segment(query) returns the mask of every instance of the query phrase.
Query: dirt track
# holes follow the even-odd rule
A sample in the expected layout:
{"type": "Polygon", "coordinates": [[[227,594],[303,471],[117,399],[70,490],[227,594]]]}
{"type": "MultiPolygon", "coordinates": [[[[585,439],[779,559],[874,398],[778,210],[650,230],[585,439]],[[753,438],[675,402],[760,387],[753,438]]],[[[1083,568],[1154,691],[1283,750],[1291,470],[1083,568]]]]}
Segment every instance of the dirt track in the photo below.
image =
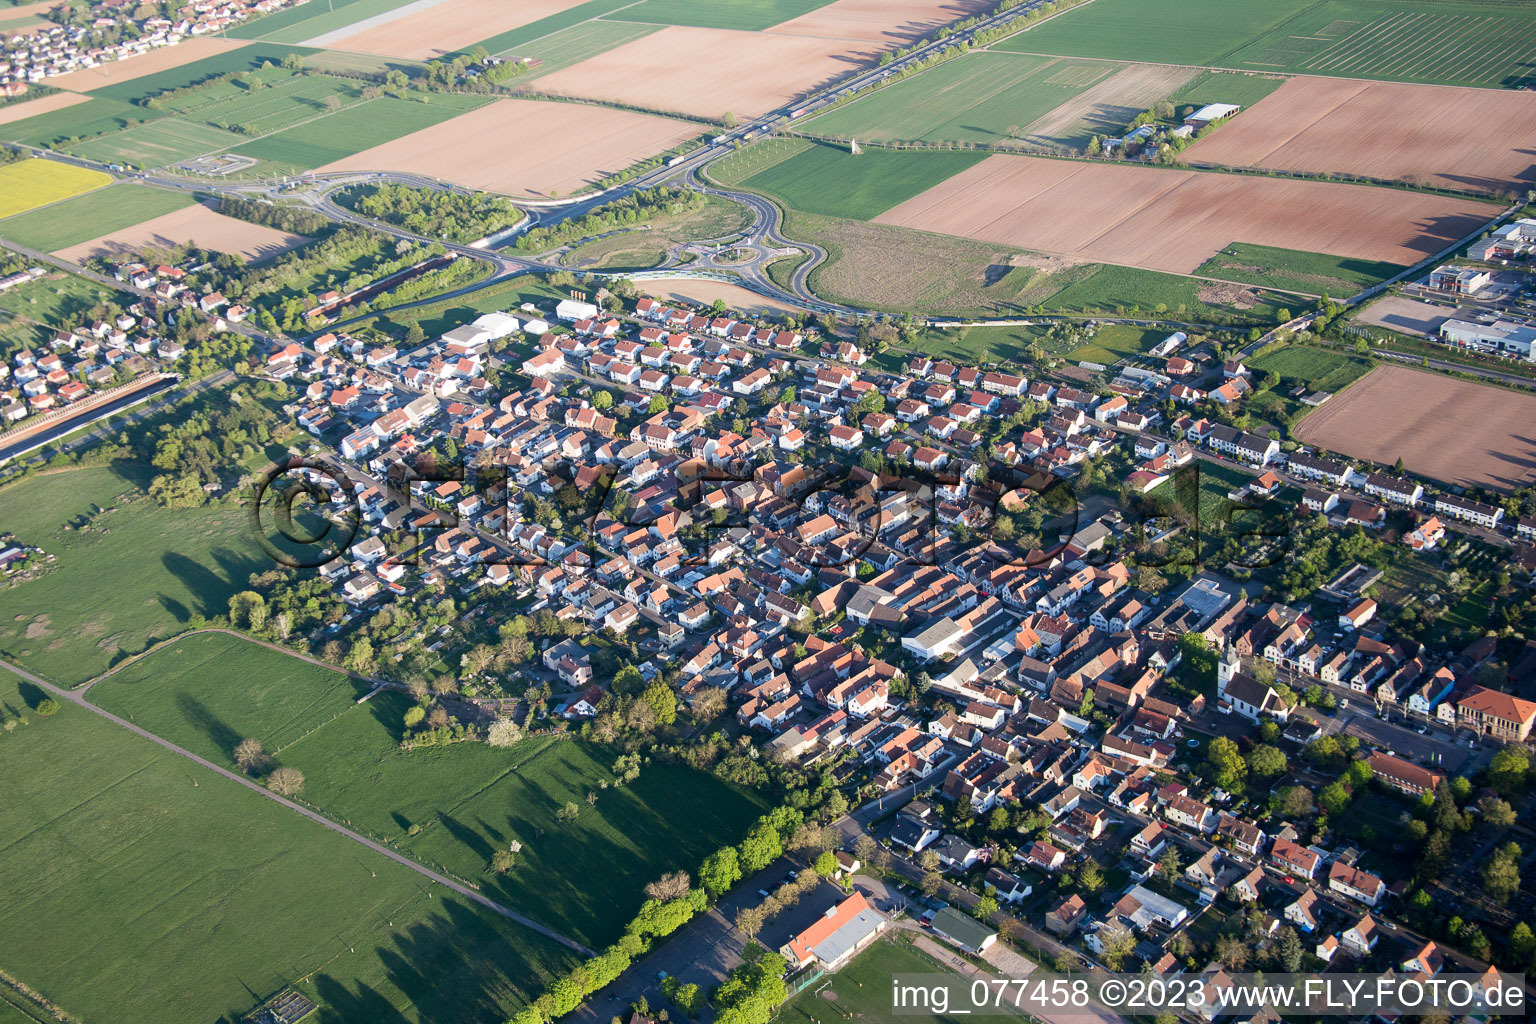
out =
{"type": "Polygon", "coordinates": [[[876,222],[964,236],[1029,249],[1177,273],[1191,273],[1226,244],[1238,242],[1412,265],[1469,233],[1501,211],[1487,203],[1372,187],[1098,163],[1090,164],[997,154],[877,217],[876,222]]]}
{"type": "Polygon", "coordinates": [[[1319,172],[1337,172],[1494,191],[1536,184],[1536,155],[1530,142],[1536,138],[1536,92],[1484,89],[1296,77],[1186,151],[1189,161],[1319,172]]]}
{"type": "Polygon", "coordinates": [[[700,125],[643,114],[584,104],[506,99],[353,155],[319,169],[323,172],[353,170],[388,170],[423,174],[479,189],[517,195],[565,194],[701,133],[700,125]]]}
{"type": "Polygon", "coordinates": [[[91,256],[140,250],[149,244],[164,247],[191,242],[202,248],[228,253],[236,253],[251,261],[267,258],[307,242],[307,238],[222,215],[200,204],[191,206],[55,252],[56,257],[78,263],[91,256]]]}
{"type": "Polygon", "coordinates": [[[1445,483],[1509,491],[1536,480],[1536,396],[1398,366],[1380,366],[1301,421],[1294,433],[1299,441],[1389,466],[1401,457],[1407,470],[1445,483]]]}

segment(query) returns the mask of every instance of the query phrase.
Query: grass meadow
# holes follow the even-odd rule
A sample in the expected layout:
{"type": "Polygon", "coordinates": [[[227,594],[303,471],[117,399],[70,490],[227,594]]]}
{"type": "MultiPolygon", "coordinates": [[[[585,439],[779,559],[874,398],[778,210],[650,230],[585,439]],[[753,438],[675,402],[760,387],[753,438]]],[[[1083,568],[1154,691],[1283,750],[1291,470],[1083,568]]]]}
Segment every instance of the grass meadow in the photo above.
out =
{"type": "Polygon", "coordinates": [[[1273,371],[1285,381],[1295,381],[1317,390],[1337,392],[1365,375],[1374,366],[1370,360],[1346,354],[1308,346],[1285,346],[1256,356],[1248,361],[1250,367],[1263,371],[1273,371]]]}
{"type": "Polygon", "coordinates": [[[0,166],[0,218],[7,217],[66,199],[111,184],[112,177],[105,173],[45,159],[29,159],[0,166]]]}
{"type": "Polygon", "coordinates": [[[796,140],[763,148],[751,147],[729,159],[741,162],[724,170],[720,179],[745,173],[738,183],[776,197],[793,209],[829,216],[868,220],[983,160],[987,153],[962,151],[908,151],[871,148],[853,156],[846,147],[796,140]],[[758,170],[755,153],[759,153],[763,166],[758,170]]]}
{"type": "Polygon", "coordinates": [[[479,885],[489,895],[597,948],[612,941],[643,901],[642,886],[670,869],[692,870],[716,846],[740,836],[764,808],[759,798],[686,766],[658,763],[645,766],[638,781],[615,787],[609,770],[619,751],[583,742],[538,736],[502,750],[478,742],[404,752],[399,745],[410,698],[398,691],[383,691],[361,704],[354,703],[363,691],[349,677],[227,635],[207,634],[186,638],[135,663],[91,688],[92,701],[208,758],[231,766],[234,745],[247,736],[258,738],[280,764],[297,767],[307,779],[302,799],[330,815],[427,863],[479,885]],[[514,871],[500,877],[489,870],[491,855],[515,839],[525,844],[514,871]],[[554,815],[569,801],[581,808],[575,823],[558,823],[554,815]]]}
{"type": "Polygon", "coordinates": [[[1174,105],[1179,116],[1183,116],[1198,107],[1213,103],[1233,103],[1245,107],[1251,106],[1279,88],[1287,80],[1283,76],[1213,70],[1206,70],[1169,96],[1168,100],[1174,105]]]}
{"type": "Polygon", "coordinates": [[[1168,330],[1143,328],[1133,325],[1110,324],[1099,328],[1093,339],[1067,353],[1065,357],[1072,362],[1094,362],[1108,366],[1143,353],[1168,336],[1168,330]]]}
{"type": "MultiPolygon", "coordinates": [[[[195,200],[187,193],[150,188],[125,182],[56,204],[46,209],[18,215],[0,222],[0,236],[28,247],[46,251],[56,250],[95,238],[192,205],[195,200]]],[[[0,295],[0,305],[7,300],[0,295]]]]}
{"type": "MultiPolygon", "coordinates": [[[[50,341],[53,331],[67,318],[105,302],[120,302],[124,294],[90,280],[60,271],[51,271],[42,277],[16,287],[0,295],[0,309],[47,327],[50,341]]],[[[4,226],[0,224],[0,235],[7,234],[4,226]]]]}
{"type": "Polygon", "coordinates": [[[533,22],[505,31],[480,42],[491,54],[507,57],[522,56],[522,48],[533,42],[629,5],[634,0],[588,0],[582,3],[533,22]]]}
{"type": "Polygon", "coordinates": [[[0,819],[10,880],[0,896],[0,948],[7,949],[5,969],[79,1018],[129,1024],[236,1018],[289,983],[321,1004],[320,1022],[502,1020],[573,959],[564,949],[522,928],[477,910],[404,867],[72,704],[46,719],[28,710],[42,694],[0,672],[0,704],[11,718],[28,722],[0,735],[0,819]]]}
{"type": "Polygon", "coordinates": [[[518,76],[514,81],[522,83],[593,57],[661,30],[662,26],[632,22],[592,20],[550,34],[517,48],[510,56],[535,58],[542,62],[539,66],[518,76]]]}
{"type": "Polygon", "coordinates": [[[1196,270],[1198,275],[1317,295],[1327,294],[1336,297],[1346,297],[1394,276],[1407,268],[1397,264],[1233,242],[1196,270]]]}
{"type": "Polygon", "coordinates": [[[959,141],[990,144],[1008,139],[1019,130],[1118,70],[1120,65],[997,51],[976,51],[885,88],[805,123],[805,131],[838,137],[880,141],[959,141]]]}
{"type": "Polygon", "coordinates": [[[263,42],[251,44],[162,71],[91,90],[92,96],[133,103],[162,91],[179,88],[230,72],[255,71],[268,61],[275,65],[292,52],[302,56],[313,51],[263,42]]]}
{"type": "Polygon", "coordinates": [[[72,469],[33,476],[0,490],[0,501],[7,510],[7,527],[21,542],[37,545],[57,558],[56,567],[39,579],[0,588],[0,650],[9,658],[61,685],[76,685],[104,671],[122,653],[136,653],[155,641],[182,631],[193,613],[209,616],[226,611],[229,597],[246,586],[249,576],[272,565],[249,535],[245,512],[234,503],[195,509],[164,509],[142,493],[150,474],[137,467],[72,469]]]}

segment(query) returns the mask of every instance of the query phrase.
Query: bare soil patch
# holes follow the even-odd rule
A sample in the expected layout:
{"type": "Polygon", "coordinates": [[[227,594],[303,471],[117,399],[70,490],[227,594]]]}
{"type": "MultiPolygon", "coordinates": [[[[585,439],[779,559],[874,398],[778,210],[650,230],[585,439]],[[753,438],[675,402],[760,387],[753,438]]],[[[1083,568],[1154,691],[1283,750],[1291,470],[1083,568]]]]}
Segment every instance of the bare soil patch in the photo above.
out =
{"type": "Polygon", "coordinates": [[[1223,305],[1246,310],[1258,305],[1262,297],[1256,288],[1248,286],[1223,282],[1205,282],[1197,290],[1197,298],[1202,302],[1213,305],[1223,305]]]}
{"type": "Polygon", "coordinates": [[[929,35],[935,30],[951,22],[970,17],[987,9],[990,5],[984,0],[836,0],[825,6],[767,29],[771,33],[839,39],[858,39],[881,43],[895,47],[929,35]]]}
{"type": "Polygon", "coordinates": [[[1137,64],[1125,67],[1052,110],[1025,128],[1023,139],[1042,145],[1076,145],[1095,134],[1106,134],[1119,131],[1158,100],[1172,93],[1201,73],[1196,68],[1137,64]]]}
{"type": "Polygon", "coordinates": [[[872,61],[880,50],[862,41],[681,26],[672,26],[538,79],[533,87],[541,92],[629,104],[653,110],[719,119],[727,113],[749,117],[794,100],[807,91],[872,61]]]}
{"type": "Polygon", "coordinates": [[[76,93],[60,92],[41,98],[0,107],[0,125],[7,124],[37,115],[48,113],[88,101],[90,97],[76,93]]]}
{"type": "Polygon", "coordinates": [[[87,92],[174,68],[249,45],[249,40],[201,36],[186,40],[176,45],[156,48],[144,54],[69,73],[48,79],[46,84],[60,89],[87,92]]]}
{"type": "Polygon", "coordinates": [[[334,49],[422,60],[466,50],[482,40],[574,7],[585,0],[445,0],[436,4],[366,28],[353,34],[329,39],[326,45],[334,49]]]}
{"type": "Polygon", "coordinates": [[[744,287],[720,281],[638,277],[633,279],[637,288],[656,299],[702,306],[710,306],[718,299],[724,301],[729,309],[751,315],[768,314],[787,311],[800,312],[799,307],[760,294],[744,287]]]}
{"type": "Polygon", "coordinates": [[[1420,183],[1502,192],[1536,183],[1536,162],[1530,140],[1536,137],[1536,92],[1296,77],[1185,152],[1189,161],[1290,170],[1349,173],[1420,183]]]}
{"type": "Polygon", "coordinates": [[[518,195],[566,194],[703,132],[700,125],[639,113],[576,103],[505,99],[334,162],[319,171],[388,170],[427,175],[482,190],[518,195]]]}
{"type": "Polygon", "coordinates": [[[50,635],[52,631],[48,628],[50,619],[45,613],[39,616],[27,624],[24,635],[26,639],[39,639],[50,635]]]}
{"type": "Polygon", "coordinates": [[[1295,431],[1298,440],[1358,458],[1391,465],[1399,457],[1409,471],[1449,484],[1511,491],[1536,479],[1536,397],[1400,366],[1380,366],[1300,422],[1295,431]]]}
{"type": "Polygon", "coordinates": [[[996,155],[880,215],[877,222],[957,235],[1044,252],[1177,273],[1191,273],[1230,241],[1413,265],[1476,229],[1499,212],[1497,206],[1472,200],[1411,193],[1385,188],[1001,155],[996,155]]]}
{"type": "Polygon", "coordinates": [[[251,261],[268,258],[307,242],[307,238],[222,215],[202,205],[197,204],[55,252],[62,259],[79,262],[90,256],[141,251],[145,246],[168,246],[191,242],[200,247],[220,252],[238,254],[251,261]]]}
{"type": "Polygon", "coordinates": [[[1406,334],[1433,337],[1443,323],[1456,315],[1456,311],[1446,307],[1399,296],[1389,296],[1372,304],[1355,318],[1359,321],[1406,334]]]}

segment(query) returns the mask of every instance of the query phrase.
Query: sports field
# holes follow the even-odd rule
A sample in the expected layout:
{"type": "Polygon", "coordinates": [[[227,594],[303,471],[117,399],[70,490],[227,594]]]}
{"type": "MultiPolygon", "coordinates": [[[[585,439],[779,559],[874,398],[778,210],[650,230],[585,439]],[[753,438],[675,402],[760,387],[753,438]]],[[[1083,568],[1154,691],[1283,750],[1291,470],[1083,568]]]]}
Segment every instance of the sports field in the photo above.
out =
{"type": "Polygon", "coordinates": [[[478,742],[406,752],[399,749],[402,716],[412,703],[404,693],[385,690],[361,705],[353,702],[358,691],[346,677],[227,636],[183,640],[92,688],[91,700],[204,755],[227,763],[240,737],[259,737],[280,763],[303,771],[306,801],[424,862],[477,882],[491,896],[595,947],[611,942],[643,901],[642,886],[667,870],[692,870],[707,853],[742,834],[763,808],[761,799],[687,767],[653,762],[631,784],[601,787],[619,750],[541,736],[502,750],[478,742]],[[492,854],[516,838],[524,844],[516,869],[499,877],[488,868],[492,854]],[[563,825],[553,816],[568,801],[581,808],[575,823],[563,825]]]}
{"type": "Polygon", "coordinates": [[[1536,480],[1536,449],[1528,425],[1536,420],[1536,397],[1400,366],[1379,366],[1345,392],[1302,420],[1294,433],[1299,440],[1353,457],[1390,465],[1400,458],[1409,471],[1449,484],[1509,492],[1536,480]]]}
{"type": "Polygon", "coordinates": [[[107,232],[120,230],[191,205],[195,200],[185,192],[155,189],[132,183],[123,183],[89,193],[51,206],[0,221],[0,236],[27,247],[50,252],[83,242],[107,232]]]}
{"type": "Polygon", "coordinates": [[[892,140],[996,142],[1018,134],[1030,123],[1120,69],[1118,64],[979,50],[886,88],[804,123],[804,130],[818,134],[874,141],[892,140]]]}
{"type": "Polygon", "coordinates": [[[1274,28],[1316,0],[1181,0],[1173,5],[1159,0],[1095,0],[993,45],[996,50],[1192,65],[1222,66],[1219,58],[1233,47],[1234,41],[1246,41],[1274,28]]]}
{"type": "Polygon", "coordinates": [[[489,97],[453,94],[433,95],[430,103],[385,96],[356,105],[269,136],[232,147],[231,152],[267,162],[266,173],[289,173],[313,169],[450,119],[491,102],[489,97]]]}
{"type": "MultiPolygon", "coordinates": [[[[800,992],[779,1011],[777,1020],[805,1024],[831,1024],[839,1020],[874,1021],[899,1019],[917,1024],[956,1024],[961,1018],[948,1013],[926,1013],[913,1009],[903,1009],[899,1018],[892,1014],[892,979],[899,974],[937,974],[946,972],[948,968],[898,938],[882,939],[872,944],[836,973],[800,992]]],[[[943,946],[936,938],[924,939],[943,946]]],[[[1017,1020],[1010,1016],[1002,1016],[1003,1020],[1017,1020]]]]}
{"type": "Polygon", "coordinates": [[[847,147],[797,140],[769,140],[720,162],[718,180],[769,193],[794,209],[844,218],[869,219],[985,160],[985,153],[956,151],[907,151],[872,148],[853,156],[847,147]]]}
{"type": "Polygon", "coordinates": [[[1341,257],[1232,242],[1195,271],[1201,276],[1248,283],[1275,288],[1343,298],[1394,276],[1406,268],[1401,264],[1341,257]]]}
{"type": "Polygon", "coordinates": [[[1536,78],[1536,10],[1529,5],[1458,0],[1323,0],[1237,50],[1221,64],[1323,75],[1498,88],[1528,83],[1536,78]]]}
{"type": "Polygon", "coordinates": [[[0,590],[0,648],[6,656],[60,684],[75,685],[105,670],[120,652],[133,652],[183,629],[192,614],[211,616],[226,612],[228,598],[245,587],[249,576],[272,565],[249,539],[247,517],[235,506],[173,511],[158,507],[139,490],[148,483],[148,474],[92,467],[33,477],[0,491],[10,528],[21,542],[39,546],[58,557],[57,569],[25,586],[0,590]]]}
{"type": "Polygon", "coordinates": [[[0,947],[6,950],[5,970],[80,1019],[135,1024],[238,1018],[266,996],[291,983],[324,1007],[319,1020],[504,1019],[575,958],[556,944],[451,897],[418,874],[81,708],[67,704],[52,718],[30,712],[41,696],[37,688],[0,671],[0,708],[28,722],[0,735],[0,821],[11,878],[0,897],[0,947]]]}
{"type": "Polygon", "coordinates": [[[104,163],[117,163],[139,167],[158,167],[173,164],[201,154],[224,150],[243,141],[242,136],[207,125],[172,117],[163,118],[84,141],[67,149],[69,154],[104,163]]]}
{"type": "Polygon", "coordinates": [[[1339,172],[1455,188],[1515,194],[1536,185],[1536,167],[1527,140],[1536,136],[1536,93],[1523,90],[1495,90],[1322,78],[1296,77],[1185,152],[1187,161],[1315,172],[1339,172]]]}
{"type": "Polygon", "coordinates": [[[45,159],[29,159],[0,166],[0,219],[66,199],[111,184],[112,177],[105,173],[45,159]]]}
{"type": "Polygon", "coordinates": [[[828,0],[642,0],[610,15],[615,20],[752,31],[762,30],[797,17],[824,6],[828,0]]]}
{"type": "Polygon", "coordinates": [[[1193,273],[1234,238],[1269,247],[1412,265],[1470,233],[1499,211],[1489,203],[1391,189],[1308,181],[995,155],[880,215],[881,222],[978,238],[1038,251],[1175,273],[1193,273]]]}

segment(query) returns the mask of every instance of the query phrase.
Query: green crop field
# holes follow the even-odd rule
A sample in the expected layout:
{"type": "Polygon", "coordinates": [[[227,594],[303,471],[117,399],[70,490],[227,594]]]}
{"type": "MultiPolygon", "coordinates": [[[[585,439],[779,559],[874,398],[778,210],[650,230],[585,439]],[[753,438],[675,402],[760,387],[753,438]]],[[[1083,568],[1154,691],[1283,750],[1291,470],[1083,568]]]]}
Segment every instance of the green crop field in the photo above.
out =
{"type": "Polygon", "coordinates": [[[1295,381],[1311,388],[1335,393],[1357,380],[1371,370],[1374,364],[1366,359],[1313,347],[1301,346],[1285,346],[1259,355],[1247,361],[1250,367],[1262,371],[1272,371],[1280,376],[1283,381],[1295,381]]]}
{"type": "Polygon", "coordinates": [[[330,0],[325,6],[311,2],[257,19],[252,19],[230,30],[228,34],[235,38],[258,39],[279,43],[298,44],[317,36],[341,30],[352,24],[395,10],[412,0],[330,0]]]}
{"type": "Polygon", "coordinates": [[[1007,137],[1121,68],[1119,64],[1091,61],[1075,61],[1028,54],[978,51],[892,85],[808,122],[802,127],[812,133],[869,140],[965,141],[991,144],[1007,137]]]}
{"type": "Polygon", "coordinates": [[[431,103],[386,96],[353,106],[287,130],[233,147],[231,152],[264,161],[270,165],[266,173],[294,172],[313,169],[449,119],[490,102],[491,97],[455,94],[431,95],[431,103]]]}
{"type": "Polygon", "coordinates": [[[1234,242],[1229,244],[1195,271],[1198,275],[1320,295],[1346,297],[1398,274],[1406,268],[1398,264],[1282,249],[1234,242]]]}
{"type": "MultiPolygon", "coordinates": [[[[57,250],[116,231],[191,205],[195,200],[187,193],[156,189],[124,182],[39,210],[17,215],[0,221],[0,236],[24,246],[45,251],[57,250]]],[[[6,299],[0,296],[0,306],[6,299]]]]}
{"type": "Polygon", "coordinates": [[[21,542],[37,545],[57,557],[57,568],[39,579],[0,590],[0,648],[6,656],[62,685],[75,685],[105,670],[119,653],[140,651],[152,641],[181,631],[192,614],[211,616],[226,611],[228,598],[245,587],[250,574],[272,566],[250,537],[245,512],[235,503],[196,509],[161,509],[139,489],[149,482],[143,472],[91,467],[34,477],[6,487],[0,497],[8,511],[7,526],[21,542]],[[113,509],[91,518],[95,508],[113,509]]]}
{"type": "Polygon", "coordinates": [[[762,149],[750,147],[721,163],[737,162],[723,174],[747,174],[739,183],[779,198],[790,207],[812,213],[868,220],[981,161],[987,154],[981,152],[868,149],[855,156],[844,147],[798,140],[787,142],[772,140],[762,149]],[[761,153],[763,168],[758,170],[754,155],[761,153]]]}
{"type": "Polygon", "coordinates": [[[505,54],[510,57],[530,57],[541,61],[540,66],[519,76],[515,82],[525,82],[598,55],[661,30],[661,26],[630,22],[593,20],[548,35],[505,54]]]}
{"type": "Polygon", "coordinates": [[[94,138],[67,148],[66,153],[104,163],[119,163],[142,167],[159,167],[173,164],[201,154],[219,151],[244,141],[239,135],[207,125],[175,118],[163,118],[94,138]]]}
{"type": "Polygon", "coordinates": [[[610,15],[615,20],[639,21],[668,25],[683,25],[725,29],[762,30],[825,6],[830,0],[643,0],[610,15]]]}
{"type": "Polygon", "coordinates": [[[1160,0],[1095,0],[992,46],[996,50],[1195,65],[1220,65],[1219,58],[1234,47],[1270,30],[1315,0],[1183,0],[1173,5],[1160,0]]]}
{"type": "Polygon", "coordinates": [[[1206,70],[1168,97],[1181,117],[1197,107],[1212,103],[1233,103],[1245,107],[1251,106],[1280,87],[1287,80],[1282,76],[1226,71],[1206,70]]]}
{"type": "Polygon", "coordinates": [[[35,115],[0,127],[0,138],[10,141],[39,146],[52,144],[66,139],[86,137],[119,130],[133,123],[156,120],[164,114],[114,99],[93,98],[86,102],[49,113],[35,115]]]}
{"type": "Polygon", "coordinates": [[[511,29],[480,41],[479,45],[484,47],[489,53],[510,56],[520,55],[517,49],[551,34],[585,22],[628,5],[635,0],[589,0],[583,3],[522,26],[511,29]]]}
{"type": "Polygon", "coordinates": [[[347,677],[226,636],[190,638],[153,654],[92,689],[93,701],[205,756],[229,763],[234,744],[247,735],[260,738],[281,764],[298,768],[306,778],[305,801],[425,862],[478,882],[488,894],[596,947],[612,941],[643,900],[642,886],[668,870],[693,869],[707,853],[742,834],[763,808],[761,799],[687,767],[654,762],[631,784],[613,787],[609,768],[620,752],[589,743],[533,738],[503,750],[479,742],[405,752],[399,748],[403,714],[412,704],[405,694],[388,690],[355,705],[357,690],[347,677]],[[499,877],[488,868],[492,853],[515,838],[525,844],[514,871],[499,877]],[[562,825],[553,816],[569,800],[581,809],[576,822],[562,825]]]}
{"type": "Polygon", "coordinates": [[[237,1018],[289,983],[322,1005],[319,1021],[368,1020],[403,1022],[504,1019],[574,959],[555,943],[470,906],[406,868],[85,710],[66,704],[56,716],[41,718],[33,711],[41,691],[0,672],[0,707],[16,726],[0,735],[0,821],[11,878],[0,900],[0,942],[9,972],[78,1018],[134,1024],[237,1018]]]}
{"type": "Polygon", "coordinates": [[[1536,9],[1532,5],[1461,0],[1321,0],[1235,50],[1218,62],[1226,66],[1426,83],[1497,87],[1525,86],[1536,80],[1536,9]]]}

